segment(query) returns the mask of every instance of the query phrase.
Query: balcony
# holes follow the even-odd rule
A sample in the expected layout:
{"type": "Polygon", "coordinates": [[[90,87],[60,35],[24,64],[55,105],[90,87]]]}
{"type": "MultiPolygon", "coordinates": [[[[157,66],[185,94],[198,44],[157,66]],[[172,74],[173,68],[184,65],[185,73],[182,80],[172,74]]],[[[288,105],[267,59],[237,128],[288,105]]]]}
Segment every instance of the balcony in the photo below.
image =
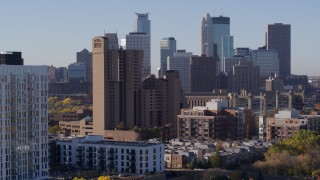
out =
{"type": "Polygon", "coordinates": [[[108,156],[108,160],[114,160],[114,156],[108,156]]]}

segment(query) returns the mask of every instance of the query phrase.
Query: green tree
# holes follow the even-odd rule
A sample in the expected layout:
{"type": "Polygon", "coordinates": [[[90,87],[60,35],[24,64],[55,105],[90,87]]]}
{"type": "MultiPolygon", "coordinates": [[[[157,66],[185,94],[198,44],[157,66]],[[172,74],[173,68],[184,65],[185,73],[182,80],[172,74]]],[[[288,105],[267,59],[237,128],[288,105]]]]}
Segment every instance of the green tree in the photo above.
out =
{"type": "Polygon", "coordinates": [[[53,125],[55,126],[49,127],[48,132],[51,133],[56,133],[60,131],[60,127],[57,125],[53,125]]]}

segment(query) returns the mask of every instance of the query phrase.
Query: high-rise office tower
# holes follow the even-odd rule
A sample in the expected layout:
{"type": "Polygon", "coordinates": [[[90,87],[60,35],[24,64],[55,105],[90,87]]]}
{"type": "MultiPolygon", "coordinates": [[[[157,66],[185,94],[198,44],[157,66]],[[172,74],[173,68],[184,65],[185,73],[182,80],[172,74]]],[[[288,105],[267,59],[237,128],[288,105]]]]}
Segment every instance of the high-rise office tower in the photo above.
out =
{"type": "Polygon", "coordinates": [[[216,87],[217,80],[216,73],[216,61],[213,57],[199,56],[192,56],[190,60],[190,64],[189,69],[190,67],[191,87],[191,92],[212,92],[216,87]]]}
{"type": "Polygon", "coordinates": [[[143,62],[142,67],[143,67],[141,75],[142,75],[142,80],[146,78],[151,75],[151,22],[148,18],[149,13],[135,13],[134,26],[134,32],[136,33],[131,33],[129,34],[130,38],[126,40],[126,49],[128,49],[143,50],[144,52],[143,62]],[[142,34],[145,33],[145,35],[142,34]]]}
{"type": "MultiPolygon", "coordinates": [[[[210,56],[214,57],[218,56],[220,60],[219,63],[223,58],[223,47],[222,43],[224,38],[222,37],[226,36],[230,36],[230,18],[221,16],[217,17],[210,17],[210,13],[207,13],[205,19],[204,17],[202,21],[201,34],[201,53],[207,55],[205,56],[210,56]]],[[[217,66],[217,70],[221,71],[222,69],[222,64],[220,63],[221,64],[217,66]]]]}
{"type": "Polygon", "coordinates": [[[278,52],[279,60],[279,69],[280,77],[283,78],[291,74],[291,26],[288,24],[277,23],[273,24],[268,24],[266,28],[266,48],[269,50],[275,50],[278,52]]]}
{"type": "Polygon", "coordinates": [[[105,33],[105,37],[108,38],[108,49],[111,49],[109,50],[113,49],[118,50],[119,48],[118,38],[116,33],[105,33]]]}
{"type": "Polygon", "coordinates": [[[149,35],[151,35],[151,23],[149,19],[148,18],[148,14],[150,13],[135,13],[136,15],[134,21],[134,32],[143,32],[149,35]]]}
{"type": "Polygon", "coordinates": [[[191,86],[190,67],[189,69],[190,63],[190,59],[192,55],[192,52],[187,52],[184,50],[177,50],[173,57],[169,57],[167,60],[167,69],[170,70],[177,70],[180,74],[181,86],[185,93],[186,92],[191,92],[191,86]]]}
{"type": "Polygon", "coordinates": [[[0,104],[1,102],[0,112],[0,150],[1,154],[0,159],[0,179],[48,179],[48,107],[48,67],[42,66],[0,65],[0,93],[0,104]]]}
{"type": "Polygon", "coordinates": [[[238,93],[240,93],[241,90],[244,90],[253,94],[258,92],[259,88],[259,67],[257,66],[253,66],[251,61],[240,61],[238,65],[233,66],[233,92],[238,93]]]}
{"type": "Polygon", "coordinates": [[[140,76],[143,52],[139,50],[108,50],[108,38],[104,37],[95,37],[93,40],[93,96],[93,105],[94,111],[93,115],[94,121],[93,125],[95,134],[104,135],[104,131],[116,128],[122,122],[125,128],[133,128],[139,118],[139,109],[135,109],[140,107],[138,100],[139,98],[138,93],[141,83],[141,74],[140,76]]]}
{"type": "Polygon", "coordinates": [[[238,56],[250,56],[250,49],[245,47],[237,47],[239,48],[235,48],[235,55],[238,56]]]}
{"type": "Polygon", "coordinates": [[[212,18],[211,18],[209,13],[207,13],[205,17],[204,16],[202,20],[201,33],[201,55],[211,56],[213,57],[215,52],[214,51],[213,33],[212,24],[212,18]]]}
{"type": "MultiPolygon", "coordinates": [[[[229,58],[234,56],[233,40],[233,36],[226,35],[222,37],[222,56],[220,62],[223,62],[225,58],[229,58]]],[[[224,65],[225,64],[221,63],[221,69],[222,67],[221,71],[225,70],[224,69],[224,65]]]]}
{"type": "Polygon", "coordinates": [[[77,53],[77,63],[81,63],[85,65],[85,72],[86,76],[85,81],[90,82],[92,82],[92,53],[87,50],[88,49],[83,49],[82,51],[78,52],[77,53]]]}
{"type": "Polygon", "coordinates": [[[86,78],[86,66],[84,64],[80,63],[73,63],[68,66],[68,82],[72,82],[77,83],[84,82],[86,78]]]}
{"type": "Polygon", "coordinates": [[[170,37],[166,38],[163,38],[160,42],[160,58],[161,62],[160,63],[161,67],[160,71],[160,77],[162,77],[167,69],[167,58],[169,57],[173,57],[173,56],[176,51],[176,41],[174,37],[170,37]]]}
{"type": "Polygon", "coordinates": [[[279,73],[279,63],[278,52],[275,50],[253,50],[251,53],[251,60],[254,66],[259,66],[259,73],[260,78],[267,78],[271,75],[270,74],[278,75],[279,73]]]}
{"type": "Polygon", "coordinates": [[[142,65],[141,80],[142,80],[150,76],[151,72],[151,58],[150,35],[145,33],[146,32],[132,32],[127,35],[126,36],[126,50],[143,50],[143,58],[142,65]]]}
{"type": "Polygon", "coordinates": [[[22,57],[21,56],[22,53],[20,52],[4,51],[5,52],[0,52],[0,66],[1,64],[12,65],[23,65],[24,63],[24,61],[22,57]]]}

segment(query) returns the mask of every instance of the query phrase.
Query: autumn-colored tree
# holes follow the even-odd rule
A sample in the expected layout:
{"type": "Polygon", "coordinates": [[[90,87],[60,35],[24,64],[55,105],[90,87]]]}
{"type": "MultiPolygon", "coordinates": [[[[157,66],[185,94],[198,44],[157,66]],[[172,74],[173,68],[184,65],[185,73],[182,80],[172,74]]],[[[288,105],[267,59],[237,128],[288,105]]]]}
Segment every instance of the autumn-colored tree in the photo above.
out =
{"type": "Polygon", "coordinates": [[[223,142],[219,139],[217,139],[215,145],[216,152],[217,151],[219,151],[224,149],[223,146],[223,142]]]}
{"type": "Polygon", "coordinates": [[[299,176],[303,176],[307,175],[311,176],[312,172],[320,168],[320,159],[319,155],[320,147],[320,136],[313,131],[301,130],[293,135],[292,138],[290,138],[270,147],[265,156],[266,161],[260,161],[255,163],[255,166],[262,169],[264,172],[268,173],[284,175],[299,176]]]}
{"type": "Polygon", "coordinates": [[[71,98],[67,98],[63,100],[63,106],[67,106],[71,105],[71,104],[73,100],[71,98]]]}
{"type": "Polygon", "coordinates": [[[74,177],[73,180],[85,180],[85,178],[81,177],[80,178],[76,177],[74,177]]]}
{"type": "Polygon", "coordinates": [[[220,167],[220,163],[221,157],[219,153],[217,153],[210,156],[211,167],[212,166],[214,168],[219,168],[220,167]]]}
{"type": "Polygon", "coordinates": [[[98,180],[110,180],[112,179],[108,176],[102,176],[98,177],[98,180]]]}

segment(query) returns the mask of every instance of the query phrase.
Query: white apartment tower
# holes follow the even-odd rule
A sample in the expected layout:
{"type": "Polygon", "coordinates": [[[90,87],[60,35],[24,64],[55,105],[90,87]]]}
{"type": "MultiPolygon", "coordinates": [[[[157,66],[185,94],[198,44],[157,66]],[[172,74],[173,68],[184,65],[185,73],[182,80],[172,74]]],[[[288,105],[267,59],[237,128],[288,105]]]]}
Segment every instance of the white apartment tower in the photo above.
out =
{"type": "Polygon", "coordinates": [[[48,67],[44,66],[33,66],[11,65],[0,65],[0,89],[1,93],[0,98],[0,139],[0,150],[1,154],[0,159],[0,180],[27,179],[48,179],[48,173],[48,114],[47,102],[48,96],[48,67]]]}

